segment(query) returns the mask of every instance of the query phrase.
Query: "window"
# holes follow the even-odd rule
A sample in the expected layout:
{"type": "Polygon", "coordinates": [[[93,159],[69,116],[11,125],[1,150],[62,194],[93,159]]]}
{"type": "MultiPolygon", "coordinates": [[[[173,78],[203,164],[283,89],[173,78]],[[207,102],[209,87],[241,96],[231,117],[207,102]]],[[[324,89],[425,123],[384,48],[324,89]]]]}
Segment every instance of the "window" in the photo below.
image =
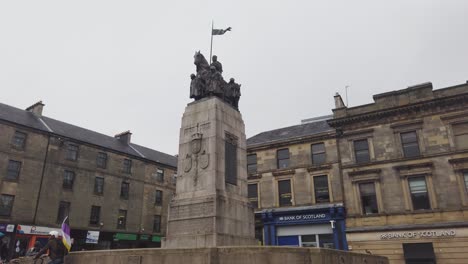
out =
{"type": "Polygon", "coordinates": [[[330,202],[329,192],[328,181],[328,176],[324,175],[325,176],[317,176],[313,177],[314,185],[315,198],[315,202],[318,203],[330,202]]]}
{"type": "Polygon", "coordinates": [[[226,134],[225,147],[225,182],[230,184],[237,185],[237,141],[235,137],[230,135],[226,134]]]}
{"type": "Polygon", "coordinates": [[[410,132],[400,133],[404,157],[410,158],[408,157],[415,157],[420,155],[420,152],[418,142],[417,135],[415,131],[410,132]]]}
{"type": "Polygon", "coordinates": [[[277,151],[277,163],[278,169],[286,168],[289,167],[289,149],[281,149],[277,151]]]}
{"type": "Polygon", "coordinates": [[[248,199],[251,204],[253,207],[254,208],[258,208],[258,185],[256,184],[249,184],[248,187],[248,199]]]}
{"type": "Polygon", "coordinates": [[[410,190],[413,207],[414,210],[418,210],[431,209],[430,204],[426,183],[425,176],[421,176],[417,177],[412,177],[408,179],[409,186],[410,190]]]}
{"type": "Polygon", "coordinates": [[[0,197],[0,216],[7,216],[7,217],[11,215],[11,213],[13,206],[14,198],[15,196],[3,194],[0,197]]]}
{"type": "Polygon", "coordinates": [[[26,141],[26,133],[21,132],[17,131],[16,131],[13,137],[12,142],[13,147],[17,148],[18,149],[24,149],[26,141]]]}
{"type": "Polygon", "coordinates": [[[119,210],[118,215],[117,229],[124,229],[126,228],[126,224],[127,210],[119,210]]]}
{"type": "Polygon", "coordinates": [[[7,171],[6,179],[11,180],[17,180],[19,176],[22,163],[18,161],[10,160],[9,161],[7,171]]]}
{"type": "Polygon", "coordinates": [[[132,160],[126,159],[124,159],[123,166],[123,172],[129,174],[131,173],[132,164],[132,160]]]}
{"type": "Polygon", "coordinates": [[[370,161],[369,151],[368,140],[366,139],[362,139],[364,140],[358,140],[354,141],[354,149],[355,153],[356,163],[365,163],[370,161]]]}
{"type": "Polygon", "coordinates": [[[464,177],[464,182],[466,191],[468,192],[468,171],[467,171],[463,173],[464,177]]]}
{"type": "Polygon", "coordinates": [[[315,165],[320,165],[326,162],[326,158],[325,147],[324,143],[320,143],[318,144],[314,144],[311,146],[312,160],[312,164],[315,165]]]}
{"type": "Polygon", "coordinates": [[[105,169],[107,166],[107,154],[103,152],[99,152],[97,155],[96,163],[98,168],[102,168],[105,169]]]}
{"type": "Polygon", "coordinates": [[[159,167],[156,171],[156,180],[159,182],[164,182],[164,171],[163,169],[159,169],[159,167]]]}
{"type": "Polygon", "coordinates": [[[256,173],[257,171],[257,155],[255,154],[251,154],[247,156],[247,169],[248,173],[256,173]]]}
{"type": "Polygon", "coordinates": [[[379,213],[378,208],[377,198],[376,194],[375,185],[372,181],[372,183],[363,183],[359,184],[359,187],[361,202],[363,213],[363,214],[367,215],[379,213]]]}
{"type": "Polygon", "coordinates": [[[70,208],[70,202],[60,201],[58,211],[58,213],[56,221],[57,224],[62,224],[65,218],[65,217],[69,216],[70,208]]]}
{"type": "Polygon", "coordinates": [[[73,144],[67,144],[67,151],[66,158],[69,160],[76,161],[78,157],[78,146],[73,144]]]}
{"type": "Polygon", "coordinates": [[[127,182],[123,182],[122,181],[121,186],[120,198],[127,200],[129,199],[129,183],[127,182]]]}
{"type": "Polygon", "coordinates": [[[92,206],[91,209],[91,211],[89,223],[91,225],[98,225],[100,221],[100,213],[101,207],[99,206],[92,206]]]}
{"type": "Polygon", "coordinates": [[[468,149],[468,121],[467,123],[453,124],[452,127],[453,132],[454,136],[454,142],[457,149],[468,149]]]}
{"type": "Polygon", "coordinates": [[[159,215],[154,215],[153,228],[153,232],[156,233],[160,233],[161,231],[161,216],[159,215]]]}
{"type": "Polygon", "coordinates": [[[290,180],[282,180],[278,182],[279,203],[279,206],[291,206],[292,204],[292,199],[291,184],[290,180]]]}
{"type": "Polygon", "coordinates": [[[104,178],[100,177],[96,177],[95,179],[94,190],[94,194],[101,195],[103,194],[104,188],[104,178]]]}
{"type": "Polygon", "coordinates": [[[155,195],[155,205],[157,206],[161,206],[162,204],[163,196],[163,192],[160,190],[156,190],[155,195]]]}
{"type": "Polygon", "coordinates": [[[69,171],[67,169],[64,173],[63,184],[63,188],[66,189],[73,189],[73,185],[75,176],[75,173],[73,171],[69,171]]]}

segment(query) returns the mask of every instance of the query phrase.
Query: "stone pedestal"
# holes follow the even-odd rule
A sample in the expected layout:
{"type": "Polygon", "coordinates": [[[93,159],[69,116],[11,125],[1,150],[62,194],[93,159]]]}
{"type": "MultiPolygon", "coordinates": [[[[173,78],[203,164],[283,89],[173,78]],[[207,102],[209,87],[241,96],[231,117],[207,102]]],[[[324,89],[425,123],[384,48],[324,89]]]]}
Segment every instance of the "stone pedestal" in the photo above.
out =
{"type": "Polygon", "coordinates": [[[247,198],[246,141],[244,124],[240,113],[231,106],[216,97],[210,97],[189,104],[186,108],[182,120],[180,135],[178,167],[178,174],[175,197],[171,202],[169,211],[166,237],[163,243],[163,248],[198,248],[243,245],[255,245],[254,232],[254,215],[247,198]]]}

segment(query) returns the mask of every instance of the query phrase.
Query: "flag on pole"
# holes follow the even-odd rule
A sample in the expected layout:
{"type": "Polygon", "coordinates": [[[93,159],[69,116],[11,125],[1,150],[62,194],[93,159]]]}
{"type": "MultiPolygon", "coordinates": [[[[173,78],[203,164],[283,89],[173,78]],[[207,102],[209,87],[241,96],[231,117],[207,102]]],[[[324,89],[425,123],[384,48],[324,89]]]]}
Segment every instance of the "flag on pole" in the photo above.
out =
{"type": "Polygon", "coordinates": [[[61,227],[62,231],[62,241],[65,247],[67,248],[68,252],[70,252],[71,246],[72,242],[71,244],[70,230],[68,216],[66,216],[63,222],[61,227]]]}
{"type": "Polygon", "coordinates": [[[233,28],[229,27],[225,29],[212,29],[212,35],[222,35],[226,33],[227,31],[231,31],[231,29],[233,28]]]}

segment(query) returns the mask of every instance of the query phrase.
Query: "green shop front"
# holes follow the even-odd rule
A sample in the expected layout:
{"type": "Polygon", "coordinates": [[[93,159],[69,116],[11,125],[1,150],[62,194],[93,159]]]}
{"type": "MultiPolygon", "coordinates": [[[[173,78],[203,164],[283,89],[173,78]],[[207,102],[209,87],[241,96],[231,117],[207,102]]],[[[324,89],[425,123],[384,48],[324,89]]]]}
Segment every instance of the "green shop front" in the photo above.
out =
{"type": "Polygon", "coordinates": [[[96,230],[83,230],[71,229],[71,236],[73,240],[72,251],[93,250],[116,249],[141,248],[156,248],[161,247],[161,236],[157,235],[146,234],[124,233],[107,232],[96,230]]]}

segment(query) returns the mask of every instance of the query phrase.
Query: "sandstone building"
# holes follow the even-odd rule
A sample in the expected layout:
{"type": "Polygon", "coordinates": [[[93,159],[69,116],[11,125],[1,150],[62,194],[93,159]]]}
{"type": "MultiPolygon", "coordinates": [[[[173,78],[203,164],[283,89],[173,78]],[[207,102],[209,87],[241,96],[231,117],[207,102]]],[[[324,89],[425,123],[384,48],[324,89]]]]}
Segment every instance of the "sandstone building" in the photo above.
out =
{"type": "Polygon", "coordinates": [[[130,131],[111,137],[89,130],[59,121],[42,115],[43,104],[39,101],[25,111],[0,103],[0,168],[2,172],[0,180],[0,231],[8,235],[2,239],[9,243],[11,251],[20,254],[37,240],[44,244],[49,231],[60,227],[64,217],[68,215],[74,241],[74,249],[78,250],[82,248],[93,249],[159,246],[161,237],[164,236],[167,214],[167,206],[174,190],[174,177],[176,170],[177,158],[173,156],[132,143],[130,131]]]}
{"type": "MultiPolygon", "coordinates": [[[[334,243],[332,247],[347,249],[358,252],[387,256],[392,264],[409,263],[465,263],[468,254],[468,83],[433,91],[431,82],[374,96],[374,103],[347,108],[339,95],[335,96],[336,107],[327,121],[316,120],[296,126],[265,132],[248,139],[249,196],[253,205],[257,207],[258,230],[263,229],[264,244],[282,244],[304,246],[326,246],[320,244],[323,229],[301,228],[303,217],[298,211],[325,208],[325,211],[338,212],[344,206],[346,213],[339,213],[328,226],[333,226],[333,233],[347,232],[343,247],[334,243]],[[324,186],[328,187],[328,199],[322,199],[316,195],[327,193],[324,186]],[[316,243],[308,243],[311,233],[315,233],[316,243]],[[342,219],[346,220],[346,225],[337,225],[342,219]],[[329,184],[322,184],[325,175],[329,184]],[[288,226],[291,230],[284,230],[288,226]]],[[[317,223],[317,215],[311,214],[308,225],[316,224],[325,226],[325,222],[317,223]]]]}

